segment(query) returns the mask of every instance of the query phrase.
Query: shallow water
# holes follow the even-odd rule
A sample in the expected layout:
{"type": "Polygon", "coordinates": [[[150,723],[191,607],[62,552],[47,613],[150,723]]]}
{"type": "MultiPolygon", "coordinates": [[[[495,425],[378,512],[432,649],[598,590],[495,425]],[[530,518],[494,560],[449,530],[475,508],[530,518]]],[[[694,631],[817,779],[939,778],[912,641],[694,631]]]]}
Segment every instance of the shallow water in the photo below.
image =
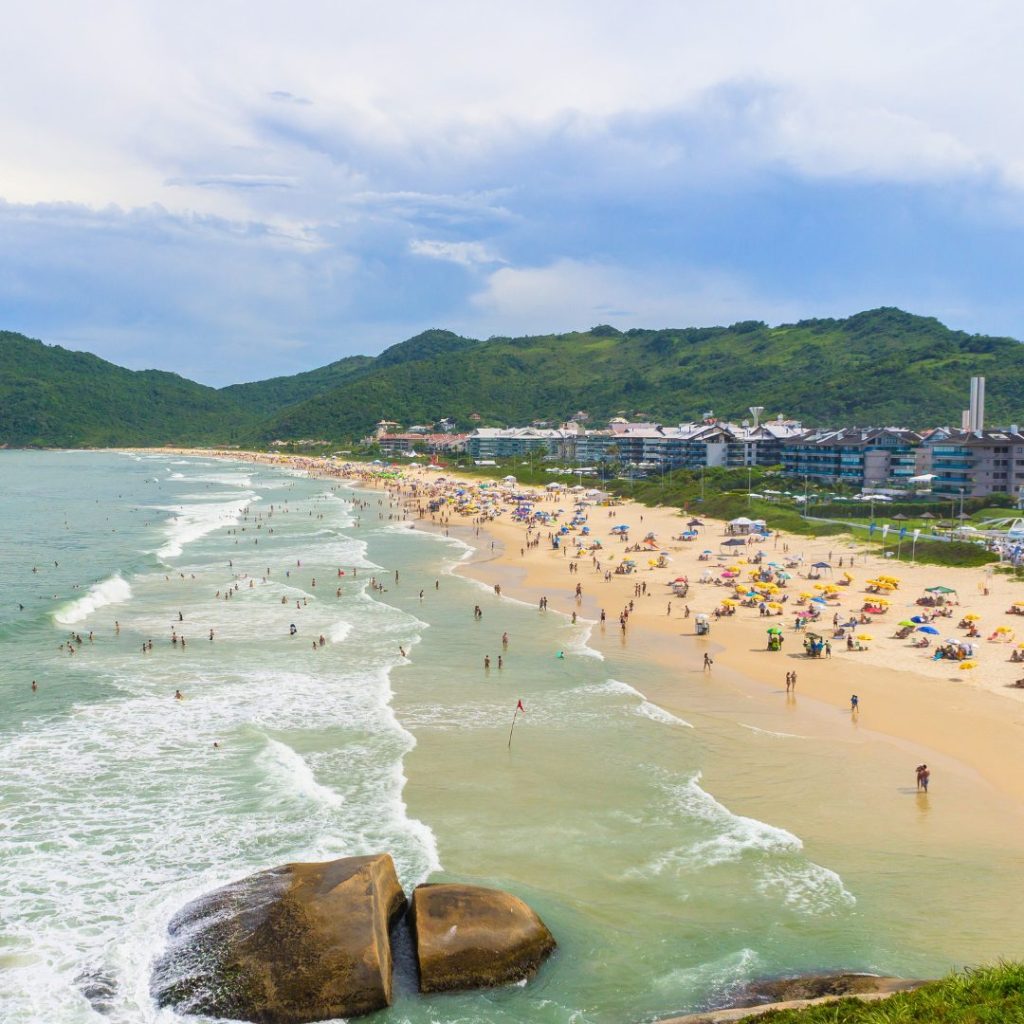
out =
{"type": "Polygon", "coordinates": [[[922,974],[998,952],[1021,931],[1005,911],[1004,880],[1020,868],[1018,852],[996,827],[965,831],[926,809],[907,816],[903,794],[879,802],[875,836],[842,774],[862,762],[867,772],[907,754],[869,737],[809,740],[743,686],[684,678],[687,714],[671,714],[643,698],[659,671],[630,650],[602,658],[587,642],[591,626],[520,603],[452,573],[467,547],[398,522],[382,495],[253,465],[153,455],[1,452],[0,457],[0,588],[0,1020],[60,1024],[101,1020],[81,993],[81,977],[99,972],[116,984],[107,1021],[141,1022],[177,1020],[148,999],[148,973],[174,910],[209,888],[283,861],[391,851],[405,885],[448,877],[502,886],[528,899],[560,940],[559,952],[527,987],[420,999],[404,994],[380,1019],[391,1021],[637,1021],[721,1000],[730,986],[764,974],[835,967],[922,974]],[[942,914],[957,887],[972,906],[942,914]],[[521,698],[526,709],[507,744],[513,711],[521,698]],[[73,632],[83,637],[73,656],[63,646],[73,632]]]}

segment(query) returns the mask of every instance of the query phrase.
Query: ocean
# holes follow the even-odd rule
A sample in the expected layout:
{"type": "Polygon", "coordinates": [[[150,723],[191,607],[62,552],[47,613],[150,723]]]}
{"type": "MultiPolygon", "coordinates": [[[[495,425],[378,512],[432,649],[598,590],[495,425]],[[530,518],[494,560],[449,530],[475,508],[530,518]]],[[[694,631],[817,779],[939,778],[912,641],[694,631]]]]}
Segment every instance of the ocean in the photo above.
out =
{"type": "Polygon", "coordinates": [[[381,1022],[637,1022],[708,1006],[751,978],[832,968],[931,975],[973,956],[999,955],[1005,898],[1002,882],[1019,863],[994,828],[971,838],[933,831],[928,815],[852,835],[853,794],[828,807],[829,779],[848,765],[834,744],[767,727],[752,696],[743,721],[723,709],[723,691],[693,688],[693,715],[671,715],[642,696],[654,668],[632,653],[601,656],[590,641],[594,624],[539,610],[454,573],[470,550],[464,542],[414,529],[381,494],[268,466],[161,454],[4,451],[0,460],[0,1018],[6,1024],[179,1021],[149,999],[149,971],[175,910],[209,889],[278,863],[390,851],[407,889],[424,880],[462,880],[511,889],[541,913],[560,948],[530,984],[485,992],[419,998],[403,984],[381,1022]],[[519,699],[525,708],[508,747],[509,728],[519,699]],[[971,896],[971,908],[948,908],[957,893],[971,896]],[[709,780],[744,804],[740,814],[709,780]]]}

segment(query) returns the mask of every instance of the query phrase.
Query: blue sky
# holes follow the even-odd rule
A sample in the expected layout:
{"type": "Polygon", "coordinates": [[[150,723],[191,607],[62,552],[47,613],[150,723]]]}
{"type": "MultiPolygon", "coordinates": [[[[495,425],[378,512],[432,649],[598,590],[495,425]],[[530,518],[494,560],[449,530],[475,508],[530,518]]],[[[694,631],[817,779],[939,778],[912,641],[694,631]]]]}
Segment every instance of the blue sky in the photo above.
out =
{"type": "Polygon", "coordinates": [[[371,353],[428,327],[447,327],[476,337],[582,329],[606,321],[622,328],[705,325],[754,318],[774,323],[895,304],[966,330],[1024,337],[1024,115],[1018,47],[1024,7],[1010,3],[888,2],[653,2],[471,3],[269,2],[116,0],[100,5],[42,0],[9,16],[0,51],[0,325],[133,367],[160,367],[215,385],[304,370],[356,352],[371,353]]]}

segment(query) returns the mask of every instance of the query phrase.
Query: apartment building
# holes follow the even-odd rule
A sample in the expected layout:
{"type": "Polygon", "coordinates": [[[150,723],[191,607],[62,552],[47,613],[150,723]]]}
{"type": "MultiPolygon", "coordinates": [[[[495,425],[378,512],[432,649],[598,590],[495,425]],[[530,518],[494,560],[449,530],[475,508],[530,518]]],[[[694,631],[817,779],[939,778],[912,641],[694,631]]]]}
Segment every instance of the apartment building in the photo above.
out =
{"type": "Polygon", "coordinates": [[[923,442],[930,455],[930,473],[934,475],[931,484],[933,492],[951,497],[962,493],[968,497],[981,497],[996,493],[1020,494],[1024,485],[1024,437],[1015,425],[1007,430],[970,430],[942,428],[929,432],[923,442]]]}
{"type": "Polygon", "coordinates": [[[783,442],[781,460],[786,474],[806,477],[822,483],[843,483],[855,487],[904,484],[926,464],[918,455],[923,435],[901,428],[885,427],[881,428],[845,428],[830,430],[812,430],[783,442]]]}

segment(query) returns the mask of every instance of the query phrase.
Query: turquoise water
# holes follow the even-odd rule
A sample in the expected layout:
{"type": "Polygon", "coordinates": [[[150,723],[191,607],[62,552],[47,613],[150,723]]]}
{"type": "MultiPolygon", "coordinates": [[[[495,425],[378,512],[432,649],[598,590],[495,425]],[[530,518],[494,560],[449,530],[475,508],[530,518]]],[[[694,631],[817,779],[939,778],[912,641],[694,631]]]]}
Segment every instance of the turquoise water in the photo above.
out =
{"type": "MultiPolygon", "coordinates": [[[[275,863],[391,851],[407,888],[427,878],[457,878],[510,888],[537,908],[561,942],[558,953],[528,986],[422,1000],[406,991],[378,1018],[389,1022],[466,1021],[610,1022],[648,1019],[718,1001],[733,983],[768,974],[835,967],[921,972],[947,967],[962,947],[987,951],[985,931],[1001,912],[993,884],[975,910],[979,936],[907,941],[939,916],[953,886],[1010,865],[1013,854],[990,839],[926,861],[930,898],[913,888],[921,870],[899,858],[929,856],[918,822],[891,831],[895,863],[875,838],[832,840],[819,828],[813,851],[790,829],[772,823],[781,798],[756,792],[766,776],[787,785],[803,807],[822,797],[816,779],[793,780],[793,738],[737,723],[721,712],[722,694],[695,689],[685,722],[642,698],[645,667],[631,656],[603,659],[588,643],[590,626],[510,600],[453,573],[466,545],[411,529],[381,495],[266,467],[159,455],[1,452],[0,465],[0,1019],[11,1024],[173,1021],[149,1001],[148,974],[172,913],[201,892],[275,863]],[[764,817],[734,813],[705,786],[708,773],[764,808],[764,817]],[[112,988],[104,1017],[82,996],[83,978],[99,976],[112,988]],[[507,731],[518,698],[527,706],[509,751],[507,731]],[[512,636],[502,671],[495,668],[503,630],[512,636]]],[[[835,744],[805,742],[801,757],[826,759],[835,744]]]]}

